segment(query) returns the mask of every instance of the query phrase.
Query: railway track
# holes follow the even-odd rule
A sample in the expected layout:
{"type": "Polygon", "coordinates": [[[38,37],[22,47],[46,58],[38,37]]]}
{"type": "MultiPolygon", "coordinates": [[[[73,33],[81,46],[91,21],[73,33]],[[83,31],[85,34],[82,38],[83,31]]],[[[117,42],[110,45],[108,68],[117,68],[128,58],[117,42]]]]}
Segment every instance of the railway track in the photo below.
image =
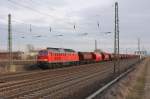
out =
{"type": "MultiPolygon", "coordinates": [[[[34,76],[34,78],[39,75],[43,75],[50,72],[48,71],[50,70],[45,70],[47,71],[41,71],[27,72],[18,72],[14,73],[0,74],[0,82],[4,82],[13,81],[14,79],[14,81],[24,78],[24,79],[29,78],[33,78],[34,76]]],[[[52,70],[49,71],[51,72],[55,72],[56,73],[62,71],[68,70],[69,69],[70,71],[70,68],[75,69],[76,68],[74,65],[73,67],[69,67],[65,68],[61,69],[63,68],[52,70]]],[[[106,65],[110,63],[112,63],[112,61],[108,61],[100,63],[102,65],[100,66],[105,65],[106,65]]],[[[93,65],[91,64],[85,64],[87,65],[83,65],[81,66],[87,68],[93,65]]],[[[124,61],[126,61],[125,59],[124,61]]]]}
{"type": "MultiPolygon", "coordinates": [[[[12,73],[4,74],[0,75],[0,82],[4,82],[15,81],[22,79],[22,78],[27,79],[32,79],[30,78],[34,79],[33,78],[43,75],[44,77],[46,73],[47,74],[51,73],[51,74],[55,73],[56,74],[61,72],[68,71],[68,70],[71,71],[77,69],[81,68],[79,67],[81,66],[77,66],[79,68],[76,68],[76,66],[73,66],[74,67],[60,68],[52,70],[38,71],[30,72],[26,72],[12,73]]],[[[87,65],[82,65],[82,68],[91,68],[89,67],[93,66],[93,64],[86,64],[87,65]]],[[[102,65],[104,65],[111,63],[110,61],[109,62],[105,62],[99,64],[102,64],[100,65],[103,67],[102,65]]],[[[98,63],[95,64],[94,65],[98,64],[100,63],[98,63]]]]}
{"type": "MultiPolygon", "coordinates": [[[[73,78],[69,78],[62,82],[62,81],[58,83],[60,84],[55,84],[55,85],[48,87],[50,88],[45,88],[41,90],[39,90],[35,92],[31,93],[25,96],[28,96],[24,98],[29,98],[36,99],[42,97],[40,96],[45,96],[50,94],[55,95],[55,93],[59,93],[58,92],[65,89],[66,88],[71,88],[71,86],[75,86],[74,85],[79,83],[80,82],[90,78],[91,77],[93,77],[99,74],[103,74],[105,72],[106,74],[106,71],[101,72],[97,71],[96,72],[96,73],[90,75],[88,74],[89,75],[84,75],[84,74],[73,78]]],[[[51,97],[50,95],[49,97],[51,97]]]]}
{"type": "MultiPolygon", "coordinates": [[[[38,61],[36,60],[13,60],[13,64],[16,65],[21,65],[30,64],[34,64],[38,61]]],[[[8,65],[9,64],[9,60],[0,60],[0,65],[8,65]]]]}
{"type": "MultiPolygon", "coordinates": [[[[47,91],[45,95],[44,93],[44,97],[41,98],[48,98],[46,99],[50,98],[54,98],[57,99],[55,98],[60,99],[58,98],[65,96],[63,95],[61,96],[60,94],[64,93],[62,92],[67,92],[63,94],[68,94],[68,93],[71,89],[78,90],[78,86],[85,86],[88,82],[88,84],[95,79],[100,78],[100,79],[104,79],[108,73],[106,73],[114,70],[112,69],[108,69],[108,70],[101,72],[97,72],[82,78],[77,79],[74,81],[67,82],[66,84],[59,85],[61,86],[57,88],[55,88],[56,86],[53,88],[57,91],[53,92],[53,89],[49,89],[48,92],[47,91]],[[102,76],[99,75],[103,75],[104,76],[102,76]],[[101,76],[100,77],[99,77],[97,76],[101,76]]],[[[40,98],[41,97],[38,96],[34,97],[34,99],[36,98],[40,98]]],[[[70,91],[69,95],[71,93],[70,91]]]]}
{"type": "MultiPolygon", "coordinates": [[[[93,84],[94,81],[101,81],[107,78],[111,75],[112,76],[113,69],[113,65],[114,64],[111,62],[106,63],[96,64],[91,64],[83,66],[73,67],[63,69],[53,70],[44,71],[29,73],[17,74],[11,75],[7,75],[3,77],[0,77],[1,80],[5,80],[7,82],[0,84],[0,96],[2,96],[6,98],[7,99],[19,98],[20,99],[36,99],[40,98],[49,99],[59,99],[63,97],[65,98],[66,97],[70,95],[73,95],[74,93],[79,91],[79,89],[81,89],[89,85],[93,84]],[[12,79],[10,80],[7,79],[12,79]]],[[[122,65],[121,70],[122,71],[126,68],[128,68],[128,65],[125,60],[121,65],[122,65]],[[125,64],[126,62],[126,66],[125,64]]],[[[128,63],[130,64],[136,60],[133,61],[128,63]]]]}
{"type": "MultiPolygon", "coordinates": [[[[91,67],[85,70],[84,69],[80,71],[76,71],[65,73],[62,75],[58,74],[60,75],[52,74],[54,75],[47,75],[47,77],[44,76],[44,77],[45,78],[41,77],[38,79],[36,79],[26,80],[22,82],[18,82],[16,86],[16,84],[15,82],[13,87],[13,83],[11,84],[12,83],[8,84],[3,84],[5,85],[1,86],[1,88],[0,92],[3,92],[6,96],[6,93],[11,93],[11,94],[15,92],[16,93],[17,93],[21,90],[19,89],[24,89],[25,91],[25,93],[29,92],[29,90],[32,86],[32,90],[34,87],[36,92],[36,89],[39,89],[36,87],[41,85],[41,84],[44,86],[40,86],[46,88],[47,82],[50,86],[50,82],[53,85],[57,84],[73,79],[78,79],[78,77],[88,75],[92,72],[96,71],[97,68],[93,69],[92,68],[94,67],[91,67]],[[26,88],[28,89],[25,90],[25,88],[26,88]],[[13,90],[14,89],[16,90],[13,90]]],[[[107,69],[107,68],[106,66],[103,70],[102,68],[102,71],[107,69]]],[[[32,91],[34,91],[33,89],[32,91]]]]}

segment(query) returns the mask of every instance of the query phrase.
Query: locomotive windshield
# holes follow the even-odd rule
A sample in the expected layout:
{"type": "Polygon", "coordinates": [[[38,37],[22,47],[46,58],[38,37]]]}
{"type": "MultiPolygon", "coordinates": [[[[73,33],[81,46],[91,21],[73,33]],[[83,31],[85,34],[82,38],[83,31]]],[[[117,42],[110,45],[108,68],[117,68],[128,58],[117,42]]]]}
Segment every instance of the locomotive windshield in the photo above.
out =
{"type": "Polygon", "coordinates": [[[44,55],[48,55],[48,51],[46,50],[41,50],[43,51],[39,51],[39,55],[46,56],[44,55]]]}

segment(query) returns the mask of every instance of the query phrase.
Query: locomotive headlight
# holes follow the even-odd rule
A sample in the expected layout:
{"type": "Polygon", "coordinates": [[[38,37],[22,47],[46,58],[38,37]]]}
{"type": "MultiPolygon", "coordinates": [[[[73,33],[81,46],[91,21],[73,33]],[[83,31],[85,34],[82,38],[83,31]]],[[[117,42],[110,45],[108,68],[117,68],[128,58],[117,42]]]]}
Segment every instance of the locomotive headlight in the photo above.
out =
{"type": "Polygon", "coordinates": [[[44,59],[44,61],[47,61],[49,59],[44,59]]]}

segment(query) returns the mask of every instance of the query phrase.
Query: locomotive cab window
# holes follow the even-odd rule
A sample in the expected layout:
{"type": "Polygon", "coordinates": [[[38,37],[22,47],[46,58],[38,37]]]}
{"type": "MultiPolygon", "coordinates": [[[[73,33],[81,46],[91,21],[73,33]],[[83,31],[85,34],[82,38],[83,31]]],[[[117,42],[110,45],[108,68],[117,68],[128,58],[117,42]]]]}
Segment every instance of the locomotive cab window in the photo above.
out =
{"type": "Polygon", "coordinates": [[[39,51],[39,55],[45,56],[43,55],[48,55],[48,52],[44,50],[43,51],[39,51]]]}

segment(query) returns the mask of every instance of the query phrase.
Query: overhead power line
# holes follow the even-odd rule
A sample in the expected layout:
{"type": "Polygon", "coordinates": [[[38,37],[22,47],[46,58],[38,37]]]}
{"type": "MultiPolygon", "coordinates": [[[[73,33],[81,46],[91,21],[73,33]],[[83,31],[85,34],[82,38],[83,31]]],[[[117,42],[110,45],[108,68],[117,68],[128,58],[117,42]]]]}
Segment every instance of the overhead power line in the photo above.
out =
{"type": "MultiPolygon", "coordinates": [[[[8,0],[9,2],[15,5],[19,6],[23,8],[26,8],[35,12],[41,15],[47,16],[50,17],[48,16],[53,17],[57,17],[52,15],[51,15],[47,13],[44,13],[36,9],[33,9],[32,7],[25,5],[21,3],[19,3],[13,0],[8,0]]],[[[27,24],[23,21],[16,19],[12,19],[16,21],[15,22],[24,24],[28,25],[30,24],[27,24]]],[[[78,25],[76,25],[72,23],[73,27],[74,28],[71,28],[75,30],[77,26],[78,25]]],[[[98,21],[97,25],[99,29],[100,27],[100,25],[98,21]]],[[[31,0],[32,4],[33,3],[35,2],[31,0]]],[[[38,4],[37,1],[36,4],[38,4]]],[[[33,25],[33,24],[32,23],[32,25],[33,25]]],[[[30,28],[30,30],[31,30],[31,29],[30,28]]],[[[51,33],[51,30],[50,31],[51,33]]]]}
{"type": "MultiPolygon", "coordinates": [[[[57,18],[57,20],[62,22],[62,21],[67,23],[68,24],[72,24],[74,23],[69,23],[71,22],[64,19],[58,18],[57,16],[50,14],[46,12],[43,12],[39,10],[33,8],[33,7],[25,5],[21,3],[19,3],[13,0],[8,0],[9,2],[22,8],[24,8],[29,9],[29,10],[39,14],[39,15],[44,16],[50,17],[53,18],[57,18]]],[[[32,2],[34,3],[33,0],[32,2]]],[[[39,4],[38,3],[38,5],[39,5],[39,4]]],[[[68,20],[69,20],[69,19],[68,18],[68,20]]]]}
{"type": "Polygon", "coordinates": [[[53,16],[49,14],[45,13],[42,12],[36,9],[33,9],[32,7],[24,5],[20,3],[16,2],[13,0],[7,0],[10,2],[16,5],[21,7],[26,8],[40,14],[41,15],[45,15],[50,17],[54,17],[53,18],[57,16],[53,16]]]}
{"type": "MultiPolygon", "coordinates": [[[[9,2],[13,4],[22,8],[25,8],[30,10],[34,12],[39,14],[40,15],[49,17],[54,18],[56,18],[56,16],[48,13],[43,12],[30,6],[27,6],[30,4],[26,5],[24,4],[25,2],[22,4],[23,3],[19,3],[14,0],[8,0],[9,2]]],[[[62,22],[62,21],[67,23],[68,24],[72,24],[73,26],[74,23],[66,20],[65,18],[65,20],[63,19],[57,18],[57,20],[62,22]]],[[[30,2],[35,3],[38,5],[41,3],[39,2],[38,4],[36,0],[36,2],[32,0],[30,0],[30,2]]],[[[69,17],[68,20],[70,20],[69,17]]],[[[23,20],[22,23],[24,23],[23,20]]]]}

